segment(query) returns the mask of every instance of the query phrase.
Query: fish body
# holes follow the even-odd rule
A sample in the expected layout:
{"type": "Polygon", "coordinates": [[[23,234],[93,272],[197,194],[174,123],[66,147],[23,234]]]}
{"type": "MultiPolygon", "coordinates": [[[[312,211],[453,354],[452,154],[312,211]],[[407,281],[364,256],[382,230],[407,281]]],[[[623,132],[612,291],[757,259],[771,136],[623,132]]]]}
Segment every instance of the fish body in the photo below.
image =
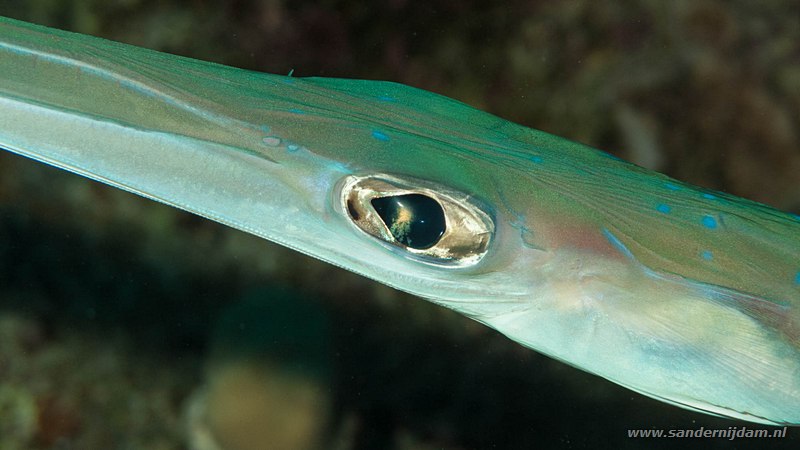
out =
{"type": "Polygon", "coordinates": [[[171,205],[254,234],[448,307],[486,324],[526,346],[654,398],[699,411],[768,424],[800,424],[800,218],[732,195],[704,190],[620,160],[593,148],[513,123],[436,94],[390,82],[279,76],[242,70],[0,18],[0,147],[171,205]],[[492,237],[486,252],[474,265],[433,264],[370,236],[354,225],[342,200],[344,181],[353,177],[380,177],[432,192],[440,190],[477,206],[492,222],[492,237]]]}

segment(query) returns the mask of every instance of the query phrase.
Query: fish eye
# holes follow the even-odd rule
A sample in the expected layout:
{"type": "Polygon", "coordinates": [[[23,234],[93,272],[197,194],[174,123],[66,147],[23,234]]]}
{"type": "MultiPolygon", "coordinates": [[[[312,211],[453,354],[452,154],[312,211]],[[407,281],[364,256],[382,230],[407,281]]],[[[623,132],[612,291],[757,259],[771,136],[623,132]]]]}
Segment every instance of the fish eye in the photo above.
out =
{"type": "Polygon", "coordinates": [[[340,193],[341,209],[352,223],[361,231],[395,248],[399,248],[410,256],[428,263],[460,267],[476,264],[487,253],[494,231],[494,222],[479,204],[468,195],[426,181],[407,179],[383,174],[367,176],[348,176],[341,183],[340,193]]]}
{"type": "Polygon", "coordinates": [[[446,228],[444,212],[436,200],[421,194],[406,194],[371,199],[371,204],[396,241],[402,245],[415,249],[427,249],[436,244],[444,233],[446,228]]]}

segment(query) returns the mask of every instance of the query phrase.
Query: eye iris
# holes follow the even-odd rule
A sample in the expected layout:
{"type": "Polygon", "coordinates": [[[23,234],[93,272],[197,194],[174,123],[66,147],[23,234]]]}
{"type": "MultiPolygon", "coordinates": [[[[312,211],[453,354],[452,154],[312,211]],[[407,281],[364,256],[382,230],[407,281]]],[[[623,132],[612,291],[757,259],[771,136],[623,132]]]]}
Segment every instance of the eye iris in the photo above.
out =
{"type": "Polygon", "coordinates": [[[430,197],[420,194],[407,194],[405,195],[391,196],[372,199],[371,204],[388,228],[395,239],[401,244],[414,249],[426,249],[436,244],[444,233],[445,229],[445,217],[444,212],[440,204],[430,197]]]}

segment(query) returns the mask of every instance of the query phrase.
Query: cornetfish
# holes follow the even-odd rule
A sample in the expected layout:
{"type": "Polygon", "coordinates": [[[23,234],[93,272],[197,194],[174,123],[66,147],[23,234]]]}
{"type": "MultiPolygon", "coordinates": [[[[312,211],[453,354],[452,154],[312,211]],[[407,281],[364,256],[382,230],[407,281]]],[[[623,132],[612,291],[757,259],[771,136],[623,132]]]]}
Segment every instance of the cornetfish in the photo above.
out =
{"type": "Polygon", "coordinates": [[[523,345],[651,397],[689,409],[766,424],[800,425],[800,218],[742,198],[698,188],[613,157],[599,150],[513,123],[437,94],[390,82],[281,76],[248,71],[0,18],[0,147],[240,229],[450,308],[491,327],[523,345]]]}

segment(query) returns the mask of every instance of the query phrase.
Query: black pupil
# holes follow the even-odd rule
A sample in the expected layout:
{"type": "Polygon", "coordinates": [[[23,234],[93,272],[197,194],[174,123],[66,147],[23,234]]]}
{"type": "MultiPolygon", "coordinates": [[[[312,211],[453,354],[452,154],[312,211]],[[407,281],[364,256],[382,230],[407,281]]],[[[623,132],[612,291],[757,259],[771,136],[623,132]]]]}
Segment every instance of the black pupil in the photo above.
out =
{"type": "Polygon", "coordinates": [[[395,239],[402,245],[416,249],[426,249],[436,244],[445,232],[445,218],[443,209],[437,201],[427,196],[420,194],[401,195],[371,199],[372,206],[389,229],[395,239]]]}

